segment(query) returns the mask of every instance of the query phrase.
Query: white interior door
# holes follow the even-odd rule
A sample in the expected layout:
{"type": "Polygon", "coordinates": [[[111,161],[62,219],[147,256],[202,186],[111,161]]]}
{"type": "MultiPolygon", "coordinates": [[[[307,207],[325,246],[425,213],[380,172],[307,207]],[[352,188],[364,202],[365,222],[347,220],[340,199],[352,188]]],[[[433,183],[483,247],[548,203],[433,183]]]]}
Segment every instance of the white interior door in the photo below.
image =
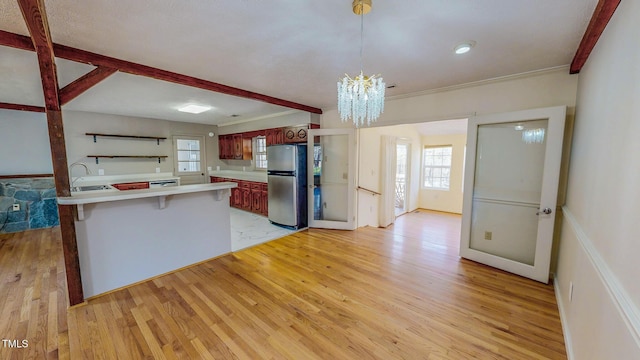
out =
{"type": "Polygon", "coordinates": [[[561,159],[566,107],[554,107],[474,117],[469,120],[468,131],[460,256],[542,282],[548,283],[561,159]]]}
{"type": "Polygon", "coordinates": [[[354,195],[355,189],[355,129],[310,129],[308,133],[307,147],[308,167],[308,205],[309,227],[351,230],[355,229],[354,195]]]}
{"type": "Polygon", "coordinates": [[[179,176],[181,185],[206,183],[205,169],[206,163],[205,159],[204,136],[177,135],[173,137],[174,153],[174,175],[179,176]]]}

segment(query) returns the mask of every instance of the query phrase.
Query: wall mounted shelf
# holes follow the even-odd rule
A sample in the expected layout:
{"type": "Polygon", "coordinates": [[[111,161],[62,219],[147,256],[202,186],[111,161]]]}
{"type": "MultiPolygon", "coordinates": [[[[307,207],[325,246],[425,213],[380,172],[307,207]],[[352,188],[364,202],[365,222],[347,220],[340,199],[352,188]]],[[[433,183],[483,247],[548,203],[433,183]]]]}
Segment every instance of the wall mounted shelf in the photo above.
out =
{"type": "Polygon", "coordinates": [[[96,162],[96,164],[99,164],[99,158],[140,158],[144,159],[147,158],[153,159],[157,158],[158,159],[158,163],[160,163],[162,158],[166,158],[169,156],[163,155],[87,155],[87,157],[91,158],[95,158],[96,162]]]}
{"type": "Polygon", "coordinates": [[[168,138],[164,137],[147,136],[129,135],[115,134],[93,133],[85,133],[85,135],[89,136],[93,136],[94,143],[97,142],[97,138],[98,136],[103,137],[126,138],[134,139],[149,140],[156,140],[157,144],[159,145],[160,140],[165,140],[168,138]]]}

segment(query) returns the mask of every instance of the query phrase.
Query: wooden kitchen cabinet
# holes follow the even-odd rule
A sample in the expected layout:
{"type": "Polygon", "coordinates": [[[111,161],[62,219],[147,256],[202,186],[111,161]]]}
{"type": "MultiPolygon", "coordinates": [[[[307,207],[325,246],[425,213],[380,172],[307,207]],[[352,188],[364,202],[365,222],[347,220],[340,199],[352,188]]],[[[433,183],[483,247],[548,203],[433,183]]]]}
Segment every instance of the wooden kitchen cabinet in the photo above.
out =
{"type": "Polygon", "coordinates": [[[241,188],[237,187],[231,189],[230,206],[237,208],[242,208],[242,193],[241,188]]]}
{"type": "Polygon", "coordinates": [[[267,184],[260,182],[246,181],[231,179],[216,177],[211,176],[211,182],[236,182],[239,186],[231,189],[230,206],[233,207],[266,216],[268,215],[268,197],[267,184]]]}
{"type": "Polygon", "coordinates": [[[240,187],[241,195],[241,208],[244,210],[251,211],[252,206],[251,197],[251,193],[250,182],[244,181],[239,181],[238,184],[239,189],[240,187]]]}
{"type": "Polygon", "coordinates": [[[243,157],[243,149],[242,134],[234,134],[230,136],[232,137],[233,154],[233,159],[242,159],[243,157]]]}
{"type": "Polygon", "coordinates": [[[234,157],[233,139],[231,135],[220,135],[219,138],[219,158],[222,159],[233,159],[234,157]]]}
{"type": "Polygon", "coordinates": [[[265,216],[268,216],[268,188],[266,183],[262,183],[264,184],[261,184],[261,195],[262,193],[261,202],[261,214],[265,216]]]}
{"type": "Polygon", "coordinates": [[[132,182],[130,183],[125,183],[113,184],[111,185],[121,191],[124,190],[149,189],[149,182],[132,182]]]}
{"type": "Polygon", "coordinates": [[[252,138],[243,135],[242,142],[242,149],[243,147],[242,154],[242,159],[245,160],[252,160],[252,138]]]}
{"type": "Polygon", "coordinates": [[[252,206],[251,211],[255,213],[261,214],[262,212],[262,192],[259,188],[258,190],[253,189],[251,190],[251,194],[252,206]]]}
{"type": "Polygon", "coordinates": [[[281,128],[273,128],[269,129],[266,129],[265,134],[266,140],[266,144],[267,146],[271,145],[282,144],[284,143],[284,138],[283,129],[281,128]]]}

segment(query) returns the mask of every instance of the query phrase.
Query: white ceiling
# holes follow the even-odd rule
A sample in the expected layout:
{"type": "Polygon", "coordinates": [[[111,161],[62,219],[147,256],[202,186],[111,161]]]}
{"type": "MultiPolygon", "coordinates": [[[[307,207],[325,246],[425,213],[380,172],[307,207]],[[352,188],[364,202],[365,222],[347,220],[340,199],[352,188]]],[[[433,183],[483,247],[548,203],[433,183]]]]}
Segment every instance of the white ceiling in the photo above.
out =
{"type": "MultiPolygon", "coordinates": [[[[319,1],[197,0],[182,1],[168,0],[45,0],[52,40],[60,44],[200,78],[326,110],[335,108],[337,80],[346,73],[353,75],[359,73],[360,18],[351,12],[351,0],[323,0],[319,1]]],[[[372,11],[364,17],[364,42],[363,63],[365,74],[382,74],[387,85],[396,84],[386,92],[389,97],[570,64],[598,0],[447,0],[412,0],[406,1],[374,0],[372,11]],[[477,44],[469,54],[455,55],[452,50],[458,43],[473,39],[477,44]]],[[[184,121],[218,124],[289,111],[283,107],[242,99],[121,73],[117,73],[66,105],[65,109],[100,112],[184,121]],[[177,105],[189,101],[212,105],[215,110],[199,115],[185,115],[174,110],[177,105]]],[[[43,105],[43,99],[35,53],[0,46],[0,102],[34,105],[43,105]]],[[[0,29],[24,35],[28,33],[16,0],[0,1],[0,29]]],[[[60,60],[57,63],[61,87],[90,70],[92,66],[60,60]]]]}

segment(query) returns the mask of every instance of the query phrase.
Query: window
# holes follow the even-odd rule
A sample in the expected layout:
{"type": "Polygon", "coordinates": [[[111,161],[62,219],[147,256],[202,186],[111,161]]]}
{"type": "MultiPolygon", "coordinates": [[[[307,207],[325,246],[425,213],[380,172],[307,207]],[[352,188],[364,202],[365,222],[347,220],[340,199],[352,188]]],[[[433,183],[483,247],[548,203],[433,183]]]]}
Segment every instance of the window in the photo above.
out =
{"type": "Polygon", "coordinates": [[[450,175],[452,152],[452,146],[448,145],[449,146],[425,146],[423,153],[423,187],[428,189],[449,190],[450,180],[450,175]]]}
{"type": "Polygon", "coordinates": [[[255,137],[255,150],[254,155],[255,169],[267,170],[267,164],[266,141],[266,137],[262,136],[257,136],[259,137],[255,137]]]}

